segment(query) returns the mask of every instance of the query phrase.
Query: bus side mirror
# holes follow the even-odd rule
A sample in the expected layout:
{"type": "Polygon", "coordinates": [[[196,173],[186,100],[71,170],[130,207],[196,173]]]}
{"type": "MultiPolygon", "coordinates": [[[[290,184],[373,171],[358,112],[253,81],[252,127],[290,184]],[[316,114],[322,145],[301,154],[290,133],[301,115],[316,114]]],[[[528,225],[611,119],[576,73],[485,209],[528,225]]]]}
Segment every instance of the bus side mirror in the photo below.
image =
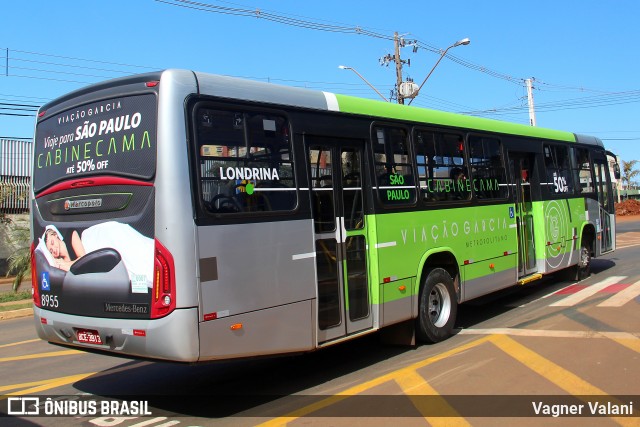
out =
{"type": "Polygon", "coordinates": [[[614,167],[613,172],[614,170],[614,176],[616,180],[619,180],[621,176],[620,169],[619,165],[616,163],[615,165],[614,163],[614,167]]]}

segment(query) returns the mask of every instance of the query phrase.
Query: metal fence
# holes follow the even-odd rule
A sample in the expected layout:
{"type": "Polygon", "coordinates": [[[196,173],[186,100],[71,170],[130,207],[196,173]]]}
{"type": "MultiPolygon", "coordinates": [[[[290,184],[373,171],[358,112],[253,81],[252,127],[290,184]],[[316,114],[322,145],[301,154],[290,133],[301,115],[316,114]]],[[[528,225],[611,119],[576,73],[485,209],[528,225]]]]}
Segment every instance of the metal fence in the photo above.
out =
{"type": "Polygon", "coordinates": [[[7,214],[19,214],[28,212],[29,208],[29,194],[31,177],[32,153],[33,146],[31,141],[0,139],[0,212],[7,214]]]}

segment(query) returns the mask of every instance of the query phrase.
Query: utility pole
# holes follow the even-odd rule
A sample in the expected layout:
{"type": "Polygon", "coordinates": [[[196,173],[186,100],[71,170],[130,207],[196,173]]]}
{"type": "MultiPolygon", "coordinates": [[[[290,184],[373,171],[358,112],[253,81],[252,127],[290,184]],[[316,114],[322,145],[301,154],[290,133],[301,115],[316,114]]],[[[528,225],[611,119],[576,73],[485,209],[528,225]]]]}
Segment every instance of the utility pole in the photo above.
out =
{"type": "Polygon", "coordinates": [[[390,62],[395,62],[396,76],[396,82],[395,91],[391,94],[395,93],[397,99],[397,103],[404,104],[404,100],[413,96],[413,93],[417,87],[411,79],[403,83],[402,68],[404,64],[410,65],[410,59],[402,60],[400,56],[400,49],[404,47],[411,46],[414,48],[414,54],[417,50],[417,41],[415,40],[406,41],[394,31],[394,53],[385,55],[379,59],[380,65],[388,66],[390,62]]]}
{"type": "Polygon", "coordinates": [[[404,104],[404,98],[401,93],[400,88],[403,81],[402,76],[402,62],[400,58],[400,43],[398,33],[394,31],[394,44],[395,52],[394,57],[396,68],[396,76],[397,80],[396,84],[397,96],[397,100],[398,104],[404,104]]]}
{"type": "Polygon", "coordinates": [[[527,90],[528,106],[529,112],[530,126],[536,126],[536,122],[534,106],[533,91],[532,93],[533,88],[532,83],[535,79],[531,78],[529,79],[525,79],[525,83],[527,90]]]}

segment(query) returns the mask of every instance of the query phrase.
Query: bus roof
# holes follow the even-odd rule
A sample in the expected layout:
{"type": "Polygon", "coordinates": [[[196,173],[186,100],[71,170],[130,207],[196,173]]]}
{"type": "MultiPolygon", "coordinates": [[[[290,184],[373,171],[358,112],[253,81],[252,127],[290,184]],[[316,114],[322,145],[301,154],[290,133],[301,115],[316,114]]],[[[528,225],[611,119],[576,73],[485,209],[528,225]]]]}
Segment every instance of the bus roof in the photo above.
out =
{"type": "Polygon", "coordinates": [[[403,120],[427,124],[458,127],[480,131],[487,131],[522,136],[581,143],[604,146],[598,138],[568,132],[452,113],[325,92],[303,88],[292,87],[220,75],[176,69],[169,69],[159,72],[143,74],[110,80],[83,88],[65,95],[44,105],[41,110],[52,108],[58,110],[73,105],[74,98],[96,91],[152,80],[159,80],[168,75],[178,81],[188,78],[192,80],[195,75],[198,91],[203,94],[224,98],[328,111],[388,119],[403,120]]]}
{"type": "Polygon", "coordinates": [[[336,94],[243,79],[197,72],[196,76],[202,93],[234,99],[324,110],[389,119],[404,120],[436,125],[462,127],[468,129],[573,142],[577,140],[576,135],[570,132],[549,129],[440,111],[336,94]]]}

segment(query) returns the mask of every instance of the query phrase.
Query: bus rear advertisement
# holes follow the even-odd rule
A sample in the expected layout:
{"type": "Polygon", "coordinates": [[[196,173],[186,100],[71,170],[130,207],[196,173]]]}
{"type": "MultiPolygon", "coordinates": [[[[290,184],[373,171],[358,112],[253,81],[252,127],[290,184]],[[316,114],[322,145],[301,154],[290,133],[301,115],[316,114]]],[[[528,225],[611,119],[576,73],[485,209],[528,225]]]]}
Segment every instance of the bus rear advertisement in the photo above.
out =
{"type": "Polygon", "coordinates": [[[589,274],[591,259],[615,250],[614,186],[616,163],[597,138],[552,130],[184,70],[167,70],[99,83],[56,99],[40,109],[36,126],[31,198],[33,295],[37,334],[50,342],[132,357],[191,362],[311,351],[381,330],[392,342],[437,342],[453,335],[458,304],[507,287],[531,283],[556,271],[578,281],[589,274]]]}
{"type": "Polygon", "coordinates": [[[37,209],[33,210],[34,255],[35,273],[40,286],[36,288],[38,301],[42,307],[54,312],[112,318],[150,318],[158,314],[153,310],[154,246],[154,192],[152,182],[156,166],[157,95],[153,94],[127,96],[95,102],[57,113],[48,111],[38,126],[33,177],[34,192],[38,195],[37,209]]]}

